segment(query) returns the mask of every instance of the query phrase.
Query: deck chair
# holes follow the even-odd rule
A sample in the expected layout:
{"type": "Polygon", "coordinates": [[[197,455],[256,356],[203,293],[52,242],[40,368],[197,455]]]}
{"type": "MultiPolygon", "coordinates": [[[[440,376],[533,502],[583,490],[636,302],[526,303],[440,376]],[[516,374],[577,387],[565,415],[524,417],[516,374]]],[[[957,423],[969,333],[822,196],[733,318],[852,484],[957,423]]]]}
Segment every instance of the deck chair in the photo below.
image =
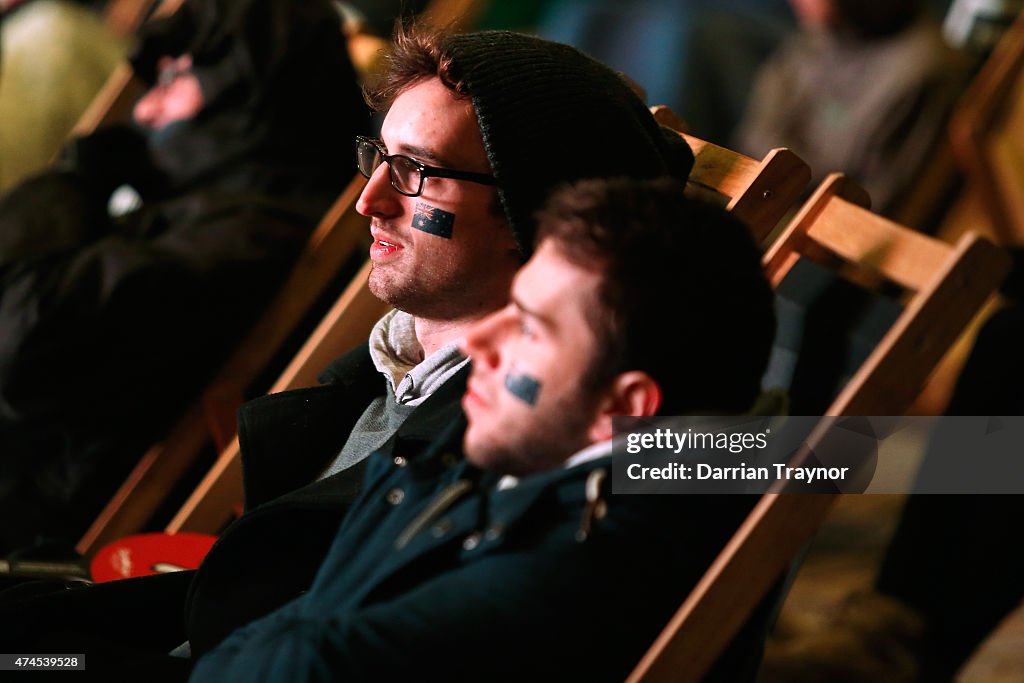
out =
{"type": "MultiPolygon", "coordinates": [[[[368,260],[268,392],[273,393],[315,385],[317,375],[333,360],[366,340],[374,323],[391,308],[372,295],[367,284],[371,264],[368,260]]],[[[165,529],[167,533],[190,532],[218,534],[234,517],[240,514],[243,495],[240,446],[236,435],[222,452],[213,466],[165,529]]]]}
{"type": "Polygon", "coordinates": [[[457,31],[465,31],[472,30],[478,23],[487,3],[483,0],[431,0],[427,5],[422,14],[422,20],[433,26],[440,28],[446,28],[457,31]]]}
{"type": "Polygon", "coordinates": [[[950,123],[950,135],[956,157],[966,174],[972,190],[980,194],[981,204],[990,215],[994,233],[1001,243],[1018,245],[1024,243],[1024,128],[1024,13],[1006,32],[968,90],[950,123]]]}
{"type": "MultiPolygon", "coordinates": [[[[487,4],[481,0],[431,0],[421,14],[421,20],[435,27],[459,31],[471,30],[478,22],[487,4]]],[[[364,75],[375,73],[380,65],[382,57],[390,47],[390,41],[367,31],[365,26],[354,23],[346,23],[346,33],[349,44],[349,52],[357,71],[364,75]]]]}
{"type": "Polygon", "coordinates": [[[288,278],[257,323],[205,391],[163,441],[150,448],[76,546],[80,553],[89,554],[104,544],[127,534],[138,532],[205,449],[212,443],[218,451],[229,443],[235,432],[235,413],[254,380],[262,374],[332,282],[341,268],[368,233],[368,219],[355,212],[355,203],[366,181],[358,173],[315,229],[288,278]]]}
{"type": "MultiPolygon", "coordinates": [[[[1009,270],[1007,254],[974,233],[967,234],[952,246],[869,213],[867,193],[841,174],[832,174],[822,184],[763,258],[769,280],[776,287],[800,258],[865,269],[906,290],[908,296],[899,317],[825,412],[830,416],[902,415],[938,361],[1009,270]]],[[[836,496],[832,494],[794,495],[770,493],[763,496],[630,676],[628,682],[699,681],[823,520],[836,496]]],[[[811,446],[825,434],[819,429],[806,440],[811,446]]]]}
{"type": "Polygon", "coordinates": [[[121,36],[130,36],[136,31],[146,18],[147,14],[154,9],[155,0],[108,0],[102,12],[104,23],[115,33],[121,36]]]}
{"type": "Polygon", "coordinates": [[[757,241],[763,244],[779,222],[796,203],[810,181],[811,172],[807,164],[788,149],[782,148],[772,150],[760,161],[686,134],[683,121],[667,107],[661,105],[650,108],[655,118],[662,125],[677,131],[689,144],[695,156],[695,164],[688,181],[688,194],[722,205],[748,225],[757,241]]]}
{"type": "MultiPolygon", "coordinates": [[[[740,212],[763,238],[795,202],[810,178],[810,169],[789,150],[773,150],[762,163],[691,136],[684,136],[694,150],[697,161],[690,177],[690,183],[698,192],[711,193],[731,210],[740,212]]],[[[281,391],[312,384],[316,374],[344,350],[350,348],[363,339],[352,339],[353,330],[368,332],[373,321],[386,310],[370,295],[362,275],[355,280],[294,361],[270,391],[281,391]]],[[[166,528],[169,533],[182,532],[218,533],[234,516],[243,497],[240,457],[237,438],[223,453],[214,467],[166,528]]],[[[666,107],[651,110],[667,125],[678,130],[681,122],[666,107]]]]}

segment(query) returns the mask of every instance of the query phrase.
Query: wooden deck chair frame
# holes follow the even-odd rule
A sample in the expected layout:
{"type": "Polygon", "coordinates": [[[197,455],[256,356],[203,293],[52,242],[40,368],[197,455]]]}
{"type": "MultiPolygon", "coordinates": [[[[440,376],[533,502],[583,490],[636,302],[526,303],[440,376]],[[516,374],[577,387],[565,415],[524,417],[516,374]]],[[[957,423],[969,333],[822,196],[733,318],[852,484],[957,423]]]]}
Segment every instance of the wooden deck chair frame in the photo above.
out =
{"type": "MultiPolygon", "coordinates": [[[[825,413],[831,416],[903,415],[935,365],[1008,272],[1009,260],[1004,252],[976,234],[967,234],[952,246],[869,213],[864,191],[839,173],[827,178],[764,257],[768,277],[775,287],[801,255],[816,259],[827,256],[868,267],[914,293],[903,312],[825,413]]],[[[770,493],[763,496],[630,676],[629,683],[671,681],[678,683],[699,681],[777,579],[781,576],[824,518],[836,496],[829,494],[794,495],[770,493]]],[[[820,429],[807,440],[812,446],[821,435],[820,429]]]]}
{"type": "Polygon", "coordinates": [[[102,12],[104,24],[116,34],[125,37],[134,34],[156,3],[155,0],[108,0],[102,12]]]}
{"type": "Polygon", "coordinates": [[[140,530],[174,486],[212,440],[218,450],[223,449],[235,433],[235,411],[242,402],[249,385],[262,372],[368,233],[369,219],[355,212],[355,203],[367,180],[357,174],[327,213],[311,236],[287,279],[256,324],[204,392],[163,441],[150,448],[78,544],[76,549],[83,554],[91,553],[107,542],[140,530]]]}
{"type": "Polygon", "coordinates": [[[1024,126],[1024,12],[1007,31],[966,92],[950,123],[950,137],[957,160],[967,175],[972,190],[979,193],[982,204],[990,215],[994,233],[1002,244],[1024,244],[1024,174],[1019,150],[993,144],[993,139],[999,132],[1024,126]]]}
{"type": "MultiPolygon", "coordinates": [[[[373,296],[368,289],[367,282],[371,264],[368,260],[269,391],[273,393],[315,385],[317,374],[338,357],[366,340],[373,325],[390,307],[373,296]]],[[[240,511],[240,504],[244,496],[239,442],[236,435],[222,452],[213,466],[165,529],[169,534],[185,531],[208,533],[219,533],[240,511]]]]}
{"type": "Polygon", "coordinates": [[[783,148],[774,149],[759,161],[685,133],[685,123],[667,107],[661,105],[650,108],[658,123],[677,131],[694,151],[695,163],[688,182],[688,194],[717,203],[724,202],[725,208],[749,226],[756,240],[763,245],[779,222],[795,205],[811,179],[811,168],[790,150],[783,148]]]}
{"type": "Polygon", "coordinates": [[[471,30],[476,26],[486,7],[486,0],[431,0],[424,9],[422,15],[423,21],[430,25],[438,28],[461,32],[471,30]]]}
{"type": "MultiPolygon", "coordinates": [[[[486,0],[430,0],[421,15],[424,22],[437,28],[458,31],[470,30],[476,25],[485,8],[486,0]]],[[[374,73],[378,68],[384,54],[389,48],[391,41],[369,32],[364,25],[346,25],[346,32],[349,43],[349,52],[357,71],[364,75],[374,73]]]]}
{"type": "MultiPolygon", "coordinates": [[[[810,178],[808,166],[787,150],[774,150],[761,162],[687,135],[686,140],[694,150],[696,163],[690,178],[690,183],[706,193],[711,192],[727,201],[727,208],[757,227],[757,231],[763,238],[794,204],[810,178]]],[[[378,317],[385,309],[370,295],[362,274],[345,293],[289,368],[270,391],[274,392],[311,385],[316,374],[333,359],[362,339],[353,339],[352,330],[367,331],[373,321],[366,318],[369,312],[378,317]]],[[[183,531],[217,533],[230,521],[243,497],[240,453],[236,439],[223,453],[214,467],[165,530],[172,533],[183,531]]],[[[658,107],[651,110],[664,125],[678,129],[680,122],[667,108],[658,107]]]]}

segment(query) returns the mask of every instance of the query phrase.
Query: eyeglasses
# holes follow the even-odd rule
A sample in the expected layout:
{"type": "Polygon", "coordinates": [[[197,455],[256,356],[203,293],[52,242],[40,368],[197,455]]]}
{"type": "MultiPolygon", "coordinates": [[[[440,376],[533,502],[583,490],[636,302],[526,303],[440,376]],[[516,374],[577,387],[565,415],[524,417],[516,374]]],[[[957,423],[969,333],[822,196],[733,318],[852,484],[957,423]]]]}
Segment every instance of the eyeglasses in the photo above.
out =
{"type": "Polygon", "coordinates": [[[404,155],[388,155],[379,141],[361,136],[356,136],[357,168],[364,177],[369,178],[380,165],[386,162],[389,167],[390,182],[397,191],[405,196],[414,197],[421,195],[425,178],[432,177],[449,178],[467,181],[485,185],[496,185],[497,181],[492,175],[447,169],[430,166],[404,155]]]}

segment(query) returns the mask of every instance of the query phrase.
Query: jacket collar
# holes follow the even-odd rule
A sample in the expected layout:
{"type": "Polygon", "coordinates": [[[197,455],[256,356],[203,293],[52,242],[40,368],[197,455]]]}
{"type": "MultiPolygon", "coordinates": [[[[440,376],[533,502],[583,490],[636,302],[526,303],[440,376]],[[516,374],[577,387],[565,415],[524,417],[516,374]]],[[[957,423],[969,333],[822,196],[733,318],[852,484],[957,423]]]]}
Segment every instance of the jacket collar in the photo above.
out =
{"type": "MultiPolygon", "coordinates": [[[[312,491],[309,485],[340,451],[358,418],[372,399],[385,393],[385,381],[374,366],[365,345],[334,362],[319,377],[329,385],[268,396],[244,406],[240,421],[246,436],[245,478],[247,509],[299,489],[312,491]],[[262,419],[271,409],[278,413],[272,419],[262,419]],[[297,455],[288,458],[281,453],[297,455]]],[[[437,435],[454,427],[460,434],[464,428],[460,402],[470,372],[467,365],[412,412],[396,433],[378,452],[390,458],[393,453],[419,453],[428,442],[432,443],[437,435]]],[[[334,478],[354,476],[343,470],[313,487],[321,494],[334,490],[334,478]]],[[[317,494],[314,498],[330,505],[329,497],[317,494]]]]}
{"type": "MultiPolygon", "coordinates": [[[[588,514],[587,483],[595,469],[610,469],[610,457],[602,457],[571,468],[564,468],[524,478],[516,488],[500,491],[495,486],[500,475],[484,472],[463,461],[443,478],[429,502],[418,514],[408,519],[398,536],[387,540],[378,557],[375,584],[379,586],[387,585],[397,573],[424,571],[420,560],[452,546],[462,546],[458,552],[468,560],[474,555],[490,552],[504,545],[508,538],[518,537],[517,529],[555,522],[569,524],[577,542],[585,542],[596,519],[588,514]],[[579,511],[579,522],[573,518],[573,511],[579,511]]],[[[599,498],[607,495],[610,478],[606,476],[599,490],[599,498]]],[[[409,475],[414,476],[410,463],[409,475]]]]}

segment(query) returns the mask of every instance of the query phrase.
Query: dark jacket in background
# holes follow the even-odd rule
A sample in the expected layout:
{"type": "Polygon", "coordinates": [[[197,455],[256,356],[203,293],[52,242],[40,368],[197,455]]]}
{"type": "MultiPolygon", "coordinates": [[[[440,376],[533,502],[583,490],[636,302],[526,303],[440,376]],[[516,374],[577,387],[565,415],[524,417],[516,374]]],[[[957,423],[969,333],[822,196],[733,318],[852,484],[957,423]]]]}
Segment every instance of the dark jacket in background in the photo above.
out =
{"type": "MultiPolygon", "coordinates": [[[[375,368],[365,344],[334,362],[322,376],[321,386],[265,396],[245,404],[238,415],[246,493],[246,513],[223,533],[197,571],[156,575],[89,586],[76,590],[48,587],[35,593],[0,593],[0,644],[27,651],[60,646],[90,653],[90,668],[122,672],[121,663],[140,657],[147,675],[165,663],[159,657],[188,638],[196,657],[215,646],[231,632],[275,610],[309,589],[348,508],[359,494],[366,466],[360,464],[319,481],[313,481],[340,452],[356,421],[375,397],[385,395],[385,380],[375,368]]],[[[465,389],[468,367],[445,383],[408,417],[392,440],[377,452],[385,454],[409,450],[417,451],[446,427],[461,420],[460,400],[465,389]]]]}
{"type": "Polygon", "coordinates": [[[143,77],[159,55],[191,53],[206,106],[193,118],[147,134],[127,127],[106,129],[72,143],[54,170],[25,182],[0,199],[0,520],[0,549],[29,542],[36,534],[64,535],[69,541],[85,527],[137,457],[175,419],[254,320],[287,273],[313,227],[352,175],[347,169],[352,137],[369,121],[333,8],[324,0],[188,0],[176,15],[149,28],[135,61],[143,77]],[[126,183],[141,195],[142,207],[116,218],[106,211],[111,192],[126,183]]]}

